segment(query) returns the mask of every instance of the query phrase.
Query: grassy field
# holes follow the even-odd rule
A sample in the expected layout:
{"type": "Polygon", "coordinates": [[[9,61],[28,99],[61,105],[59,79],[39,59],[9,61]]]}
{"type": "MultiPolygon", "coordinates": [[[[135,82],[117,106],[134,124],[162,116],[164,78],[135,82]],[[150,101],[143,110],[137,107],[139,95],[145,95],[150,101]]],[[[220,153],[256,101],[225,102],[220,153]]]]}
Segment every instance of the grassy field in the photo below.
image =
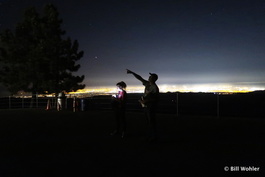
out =
{"type": "Polygon", "coordinates": [[[256,118],[232,118],[200,117],[196,116],[190,117],[177,117],[173,115],[159,114],[157,118],[159,138],[156,142],[148,143],[145,138],[146,132],[146,121],[144,115],[140,112],[127,112],[128,131],[125,140],[118,136],[109,136],[115,126],[112,111],[98,111],[76,112],[64,111],[60,112],[39,110],[0,110],[0,138],[1,142],[0,167],[0,177],[10,176],[27,177],[41,177],[54,175],[61,176],[82,176],[115,177],[161,176],[187,176],[191,174],[195,176],[233,176],[237,174],[248,176],[265,176],[265,170],[265,143],[264,139],[265,131],[265,120],[256,118]],[[238,171],[231,171],[232,167],[241,167],[243,166],[259,167],[259,171],[246,172],[238,171]],[[229,167],[229,172],[224,170],[225,166],[229,167]],[[181,175],[184,171],[187,175],[181,175]]]}

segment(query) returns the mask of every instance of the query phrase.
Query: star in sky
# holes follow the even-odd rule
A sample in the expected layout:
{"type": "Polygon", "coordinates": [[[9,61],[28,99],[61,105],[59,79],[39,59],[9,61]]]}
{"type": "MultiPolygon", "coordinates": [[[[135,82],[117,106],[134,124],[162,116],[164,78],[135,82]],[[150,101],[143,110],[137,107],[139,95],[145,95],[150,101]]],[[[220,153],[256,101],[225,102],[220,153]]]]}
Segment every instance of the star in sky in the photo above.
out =
{"type": "Polygon", "coordinates": [[[126,82],[129,88],[140,86],[139,83],[125,73],[126,68],[131,69],[146,78],[149,72],[157,73],[159,77],[158,83],[161,87],[166,85],[170,89],[181,89],[185,85],[192,87],[197,84],[206,85],[213,88],[215,84],[232,85],[236,88],[243,87],[241,83],[249,89],[265,89],[265,83],[265,42],[265,2],[257,0],[249,0],[239,1],[235,0],[227,1],[216,0],[212,1],[193,0],[185,1],[165,1],[161,0],[131,1],[91,1],[62,1],[56,0],[24,1],[14,0],[5,2],[0,7],[0,14],[5,13],[5,18],[1,19],[1,29],[7,28],[14,28],[14,24],[21,20],[24,9],[30,6],[36,6],[39,10],[48,2],[54,3],[58,8],[60,16],[63,20],[62,28],[66,31],[66,36],[79,40],[79,46],[85,53],[80,62],[81,68],[76,74],[85,75],[84,83],[90,88],[100,88],[115,87],[116,83],[122,80],[126,82]],[[9,7],[14,4],[14,8],[9,7]]]}

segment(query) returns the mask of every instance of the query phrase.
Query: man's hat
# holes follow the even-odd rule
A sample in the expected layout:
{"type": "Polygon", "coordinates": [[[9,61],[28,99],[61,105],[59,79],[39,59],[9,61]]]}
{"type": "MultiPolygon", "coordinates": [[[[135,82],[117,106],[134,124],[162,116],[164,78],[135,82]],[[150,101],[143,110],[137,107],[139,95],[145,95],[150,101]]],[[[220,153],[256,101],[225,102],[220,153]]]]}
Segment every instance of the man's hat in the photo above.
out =
{"type": "Polygon", "coordinates": [[[154,73],[149,73],[155,80],[156,82],[158,79],[158,75],[154,73]]]}

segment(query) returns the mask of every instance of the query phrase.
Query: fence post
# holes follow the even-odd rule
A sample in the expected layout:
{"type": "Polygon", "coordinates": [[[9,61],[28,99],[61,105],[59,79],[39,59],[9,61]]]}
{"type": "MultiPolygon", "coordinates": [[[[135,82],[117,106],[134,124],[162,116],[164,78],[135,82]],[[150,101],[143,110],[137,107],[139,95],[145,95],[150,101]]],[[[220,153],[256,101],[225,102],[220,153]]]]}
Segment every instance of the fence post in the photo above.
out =
{"type": "Polygon", "coordinates": [[[55,101],[54,102],[55,99],[52,95],[51,102],[51,108],[56,108],[55,101]]]}
{"type": "Polygon", "coordinates": [[[73,112],[76,112],[76,97],[74,97],[73,100],[73,112]]]}
{"type": "Polygon", "coordinates": [[[24,110],[24,96],[22,96],[22,107],[24,110]]]}
{"type": "Polygon", "coordinates": [[[219,98],[219,92],[217,95],[217,118],[219,118],[220,114],[220,110],[219,105],[220,107],[219,98]]]}
{"type": "Polygon", "coordinates": [[[38,93],[36,93],[36,108],[38,108],[38,93]]]}
{"type": "Polygon", "coordinates": [[[177,91],[176,96],[176,115],[178,118],[179,114],[179,100],[178,96],[179,96],[177,91]]]}
{"type": "Polygon", "coordinates": [[[11,109],[11,96],[9,96],[9,109],[11,109]]]}
{"type": "Polygon", "coordinates": [[[66,96],[65,102],[64,106],[65,104],[65,108],[63,109],[67,110],[68,109],[67,102],[68,98],[66,96]]]}

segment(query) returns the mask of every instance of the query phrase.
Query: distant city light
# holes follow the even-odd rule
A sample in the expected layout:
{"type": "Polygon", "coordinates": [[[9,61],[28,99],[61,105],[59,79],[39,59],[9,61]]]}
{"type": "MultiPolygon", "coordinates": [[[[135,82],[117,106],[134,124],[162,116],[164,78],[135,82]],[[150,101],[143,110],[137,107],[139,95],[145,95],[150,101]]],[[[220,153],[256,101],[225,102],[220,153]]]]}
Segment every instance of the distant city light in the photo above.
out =
{"type": "MultiPolygon", "coordinates": [[[[216,93],[214,92],[233,93],[243,93],[255,91],[260,90],[265,90],[265,86],[260,86],[240,84],[231,84],[227,83],[229,84],[194,84],[174,85],[170,85],[162,84],[164,85],[159,85],[160,91],[161,93],[172,92],[209,92],[216,93]]],[[[79,90],[75,92],[70,92],[74,94],[83,93],[92,93],[90,94],[103,93],[107,94],[109,93],[113,93],[117,92],[117,91],[116,87],[113,87],[108,86],[104,87],[86,87],[85,89],[79,90]]],[[[143,93],[144,89],[144,86],[128,86],[126,90],[127,90],[128,93],[143,93]]]]}

